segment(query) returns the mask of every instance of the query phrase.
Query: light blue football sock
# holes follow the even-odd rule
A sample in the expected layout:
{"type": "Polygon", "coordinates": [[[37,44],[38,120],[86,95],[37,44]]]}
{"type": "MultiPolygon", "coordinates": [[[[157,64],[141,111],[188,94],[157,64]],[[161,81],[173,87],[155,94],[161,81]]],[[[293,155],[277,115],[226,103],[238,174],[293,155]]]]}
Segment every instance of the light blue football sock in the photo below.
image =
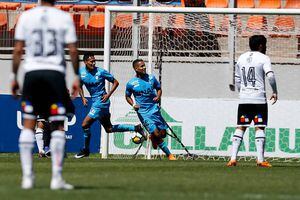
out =
{"type": "Polygon", "coordinates": [[[122,132],[131,131],[135,131],[135,126],[130,124],[115,124],[117,125],[113,125],[112,128],[112,132],[122,132]]]}
{"type": "Polygon", "coordinates": [[[163,152],[164,152],[168,157],[171,153],[168,147],[167,148],[167,144],[163,141],[162,143],[158,144],[158,145],[163,152]]]}
{"type": "Polygon", "coordinates": [[[91,133],[90,128],[85,128],[87,129],[83,129],[84,133],[84,149],[89,150],[90,143],[91,137],[91,133]]]}

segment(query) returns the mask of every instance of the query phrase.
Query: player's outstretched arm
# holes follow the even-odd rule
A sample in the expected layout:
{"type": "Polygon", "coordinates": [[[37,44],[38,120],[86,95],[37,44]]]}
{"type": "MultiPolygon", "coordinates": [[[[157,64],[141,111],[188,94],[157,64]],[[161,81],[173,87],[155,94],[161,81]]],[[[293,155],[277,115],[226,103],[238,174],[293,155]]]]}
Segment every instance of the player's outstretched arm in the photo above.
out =
{"type": "Polygon", "coordinates": [[[272,89],[273,93],[270,98],[270,100],[274,100],[273,101],[272,105],[276,103],[278,99],[278,94],[276,81],[275,76],[273,71],[269,71],[271,72],[268,72],[266,76],[267,76],[268,79],[272,89]]]}
{"type": "Polygon", "coordinates": [[[13,96],[16,97],[17,93],[19,89],[19,85],[17,79],[17,75],[19,68],[23,52],[24,44],[25,46],[24,41],[16,41],[15,44],[13,54],[13,58],[12,73],[10,78],[11,80],[11,91],[13,96]]]}

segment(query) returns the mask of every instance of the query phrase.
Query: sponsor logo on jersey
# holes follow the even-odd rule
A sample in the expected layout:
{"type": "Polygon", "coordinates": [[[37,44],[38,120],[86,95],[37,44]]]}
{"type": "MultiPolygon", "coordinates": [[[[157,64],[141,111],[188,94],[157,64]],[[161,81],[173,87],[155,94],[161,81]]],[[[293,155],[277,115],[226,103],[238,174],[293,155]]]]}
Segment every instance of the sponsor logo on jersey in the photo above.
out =
{"type": "Polygon", "coordinates": [[[263,122],[262,115],[259,114],[254,117],[254,121],[255,123],[259,123],[263,122]]]}
{"type": "Polygon", "coordinates": [[[32,104],[28,101],[22,101],[21,105],[22,109],[23,112],[28,113],[32,113],[33,112],[33,108],[32,104]]]}
{"type": "Polygon", "coordinates": [[[240,122],[243,123],[248,123],[249,122],[249,118],[246,116],[242,115],[240,118],[240,122]]]}
{"type": "Polygon", "coordinates": [[[64,115],[66,113],[66,109],[65,108],[61,103],[56,103],[58,104],[52,104],[50,108],[50,111],[51,115],[64,115]]]}

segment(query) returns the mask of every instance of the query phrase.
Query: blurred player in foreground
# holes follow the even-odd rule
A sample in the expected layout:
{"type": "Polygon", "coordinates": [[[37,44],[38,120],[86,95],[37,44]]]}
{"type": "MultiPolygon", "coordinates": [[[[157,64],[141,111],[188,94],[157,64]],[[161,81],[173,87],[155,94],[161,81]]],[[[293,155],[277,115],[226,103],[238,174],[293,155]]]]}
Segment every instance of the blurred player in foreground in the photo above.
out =
{"type": "MultiPolygon", "coordinates": [[[[54,6],[55,0],[41,0],[41,6],[25,11],[19,18],[16,29],[15,36],[15,43],[13,55],[13,73],[11,79],[11,92],[16,97],[19,86],[17,79],[17,74],[20,64],[24,48],[26,48],[26,55],[23,66],[25,73],[22,96],[22,107],[24,127],[20,134],[19,141],[20,156],[23,176],[21,187],[24,189],[30,189],[34,187],[34,180],[32,152],[34,145],[34,130],[36,123],[36,116],[41,115],[51,122],[51,140],[50,144],[52,163],[52,176],[50,186],[52,190],[63,189],[73,189],[73,186],[67,183],[63,180],[62,173],[65,143],[64,121],[68,112],[68,102],[70,102],[70,98],[67,92],[65,77],[66,64],[64,56],[64,48],[68,47],[71,60],[75,73],[78,74],[79,63],[78,52],[76,46],[77,41],[74,24],[70,14],[55,8],[54,6]]],[[[77,75],[72,85],[74,98],[78,94],[80,83],[77,75]]]]}
{"type": "Polygon", "coordinates": [[[158,104],[161,98],[162,92],[160,84],[155,77],[146,73],[146,67],[144,61],[140,59],[136,59],[133,63],[133,67],[137,75],[129,81],[126,86],[126,94],[125,94],[127,102],[137,111],[140,120],[142,124],[146,127],[147,131],[151,134],[152,147],[156,150],[158,146],[167,156],[169,160],[177,160],[171,153],[163,139],[166,137],[166,131],[168,128],[163,119],[160,112],[160,108],[158,104]],[[136,104],[134,102],[131,96],[133,95],[135,100],[136,104]]]}
{"type": "Polygon", "coordinates": [[[271,101],[273,98],[273,104],[277,102],[278,96],[276,82],[274,73],[271,68],[271,63],[270,58],[266,55],[266,47],[267,39],[262,35],[255,35],[249,38],[249,45],[251,50],[241,55],[238,60],[236,67],[235,80],[236,86],[239,92],[240,100],[238,108],[237,123],[237,127],[233,136],[231,160],[228,162],[227,166],[237,166],[237,156],[241,142],[242,142],[244,133],[253,120],[255,128],[255,139],[257,151],[257,166],[262,167],[271,167],[271,164],[264,160],[265,134],[265,127],[267,126],[268,116],[268,108],[266,96],[265,81],[265,76],[268,79],[273,92],[270,99],[271,101]]]}

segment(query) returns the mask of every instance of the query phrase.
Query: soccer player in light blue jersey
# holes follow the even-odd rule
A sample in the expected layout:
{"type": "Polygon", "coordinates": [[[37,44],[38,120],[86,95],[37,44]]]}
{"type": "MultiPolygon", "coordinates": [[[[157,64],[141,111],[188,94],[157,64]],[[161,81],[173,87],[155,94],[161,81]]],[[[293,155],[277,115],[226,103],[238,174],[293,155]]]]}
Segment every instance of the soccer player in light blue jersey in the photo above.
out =
{"type": "Polygon", "coordinates": [[[139,132],[143,137],[144,135],[141,125],[137,125],[123,124],[112,125],[110,118],[110,111],[109,113],[110,102],[109,98],[118,87],[119,83],[109,72],[103,69],[96,66],[96,61],[93,53],[88,52],[83,56],[83,60],[86,66],[80,68],[79,71],[81,83],[81,89],[79,93],[82,99],[83,105],[86,106],[88,102],[84,95],[82,87],[84,84],[91,96],[93,102],[90,110],[88,114],[82,122],[82,126],[84,134],[84,146],[81,150],[74,158],[81,158],[89,156],[89,148],[90,144],[91,134],[90,128],[94,121],[98,120],[104,128],[107,133],[115,132],[119,132],[134,131],[139,132]],[[107,93],[105,89],[105,80],[109,81],[112,85],[110,92],[107,93]]]}
{"type": "Polygon", "coordinates": [[[163,139],[166,135],[167,126],[161,114],[159,105],[158,104],[161,98],[162,92],[161,85],[153,75],[148,75],[146,72],[146,67],[144,61],[140,59],[136,59],[133,63],[133,67],[137,75],[129,81],[126,86],[126,94],[125,94],[127,102],[137,111],[140,122],[144,125],[151,135],[151,139],[153,148],[157,150],[157,146],[166,154],[169,160],[177,160],[171,153],[163,139]],[[131,96],[134,95],[135,104],[131,96]]]}

